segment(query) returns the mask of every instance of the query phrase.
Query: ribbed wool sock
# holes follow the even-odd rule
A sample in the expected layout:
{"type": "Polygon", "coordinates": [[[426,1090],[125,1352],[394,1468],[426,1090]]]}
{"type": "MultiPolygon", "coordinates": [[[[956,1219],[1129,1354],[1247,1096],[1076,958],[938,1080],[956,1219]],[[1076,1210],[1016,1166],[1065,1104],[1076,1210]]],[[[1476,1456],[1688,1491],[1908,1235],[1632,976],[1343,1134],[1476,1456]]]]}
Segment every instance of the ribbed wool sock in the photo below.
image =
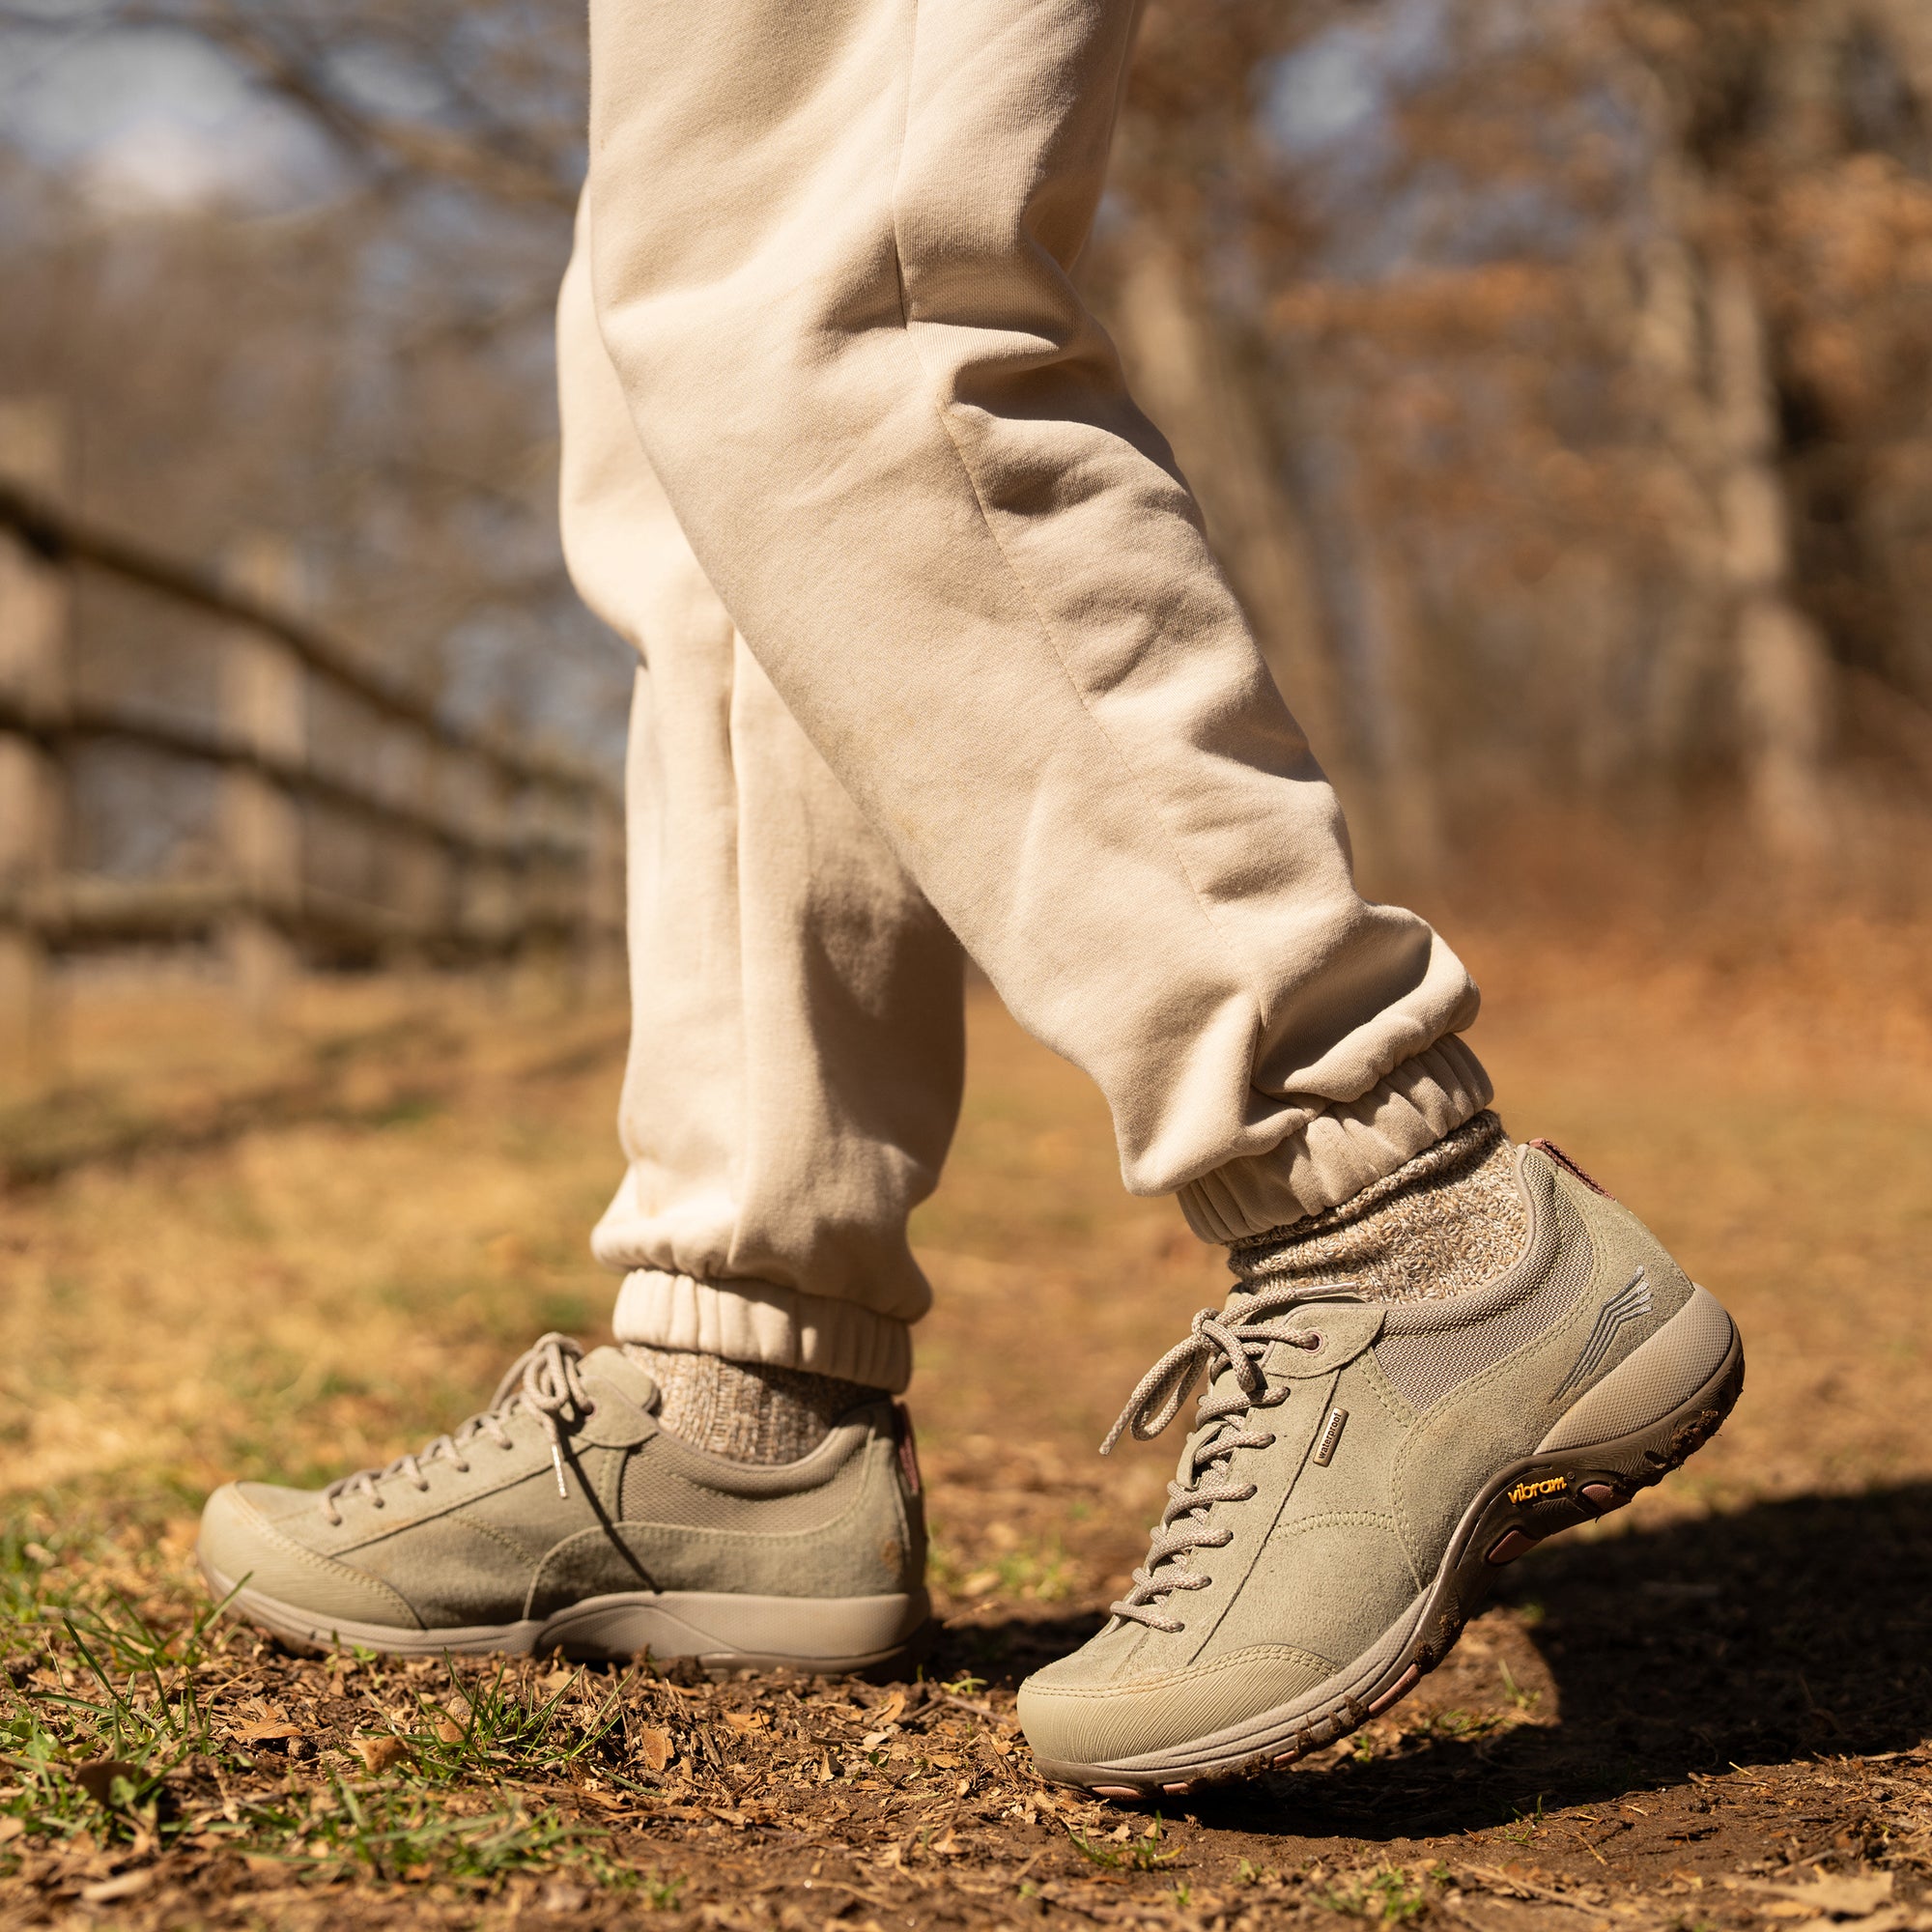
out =
{"type": "Polygon", "coordinates": [[[1527,1236],[1527,1213],[1515,1189],[1513,1149],[1496,1115],[1487,1110],[1386,1177],[1321,1213],[1231,1245],[1230,1263],[1238,1278],[1255,1285],[1290,1282],[1350,1284],[1383,1301],[1436,1299],[1484,1285],[1502,1273],[1520,1256],[1527,1236]]]}
{"type": "Polygon", "coordinates": [[[729,1361],[714,1355],[625,1344],[623,1352],[650,1375],[663,1396],[657,1417],[664,1429],[691,1446],[736,1461],[760,1464],[780,1464],[799,1460],[821,1442],[839,1414],[882,1392],[845,1380],[780,1367],[729,1361]]]}

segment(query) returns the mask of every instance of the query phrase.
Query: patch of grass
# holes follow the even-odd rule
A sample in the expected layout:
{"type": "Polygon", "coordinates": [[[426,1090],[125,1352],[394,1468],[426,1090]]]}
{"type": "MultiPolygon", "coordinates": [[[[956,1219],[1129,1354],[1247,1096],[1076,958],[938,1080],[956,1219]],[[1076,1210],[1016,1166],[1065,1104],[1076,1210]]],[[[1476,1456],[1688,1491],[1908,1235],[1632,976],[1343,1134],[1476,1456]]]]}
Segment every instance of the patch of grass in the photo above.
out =
{"type": "Polygon", "coordinates": [[[1025,1544],[988,1555],[983,1561],[974,1561],[934,1534],[929,1550],[929,1572],[933,1582],[952,1596],[969,1600],[997,1595],[1004,1598],[1045,1603],[1065,1601],[1073,1595],[1079,1583],[1078,1567],[1058,1537],[1050,1537],[1037,1545],[1025,1544]]]}
{"type": "Polygon", "coordinates": [[[1541,1701],[1542,1692],[1538,1690],[1521,1688],[1517,1682],[1506,1661],[1498,1660],[1498,1671],[1504,1687],[1505,1693],[1514,1709],[1526,1715],[1534,1710],[1541,1701]]]}
{"type": "Polygon", "coordinates": [[[398,1734],[423,1776],[444,1783],[510,1771],[523,1775],[558,1771],[583,1757],[621,1723],[625,1682],[617,1681],[588,1723],[578,1724],[565,1709],[586,1677],[582,1669],[548,1696],[527,1700],[506,1683],[507,1663],[499,1661],[493,1676],[465,1689],[452,1673],[448,1697],[437,1699],[418,1690],[413,1693],[420,1724],[398,1734]]]}
{"type": "Polygon", "coordinates": [[[1069,1839],[1079,1853],[1092,1863],[1106,1869],[1130,1868],[1144,1872],[1151,1872],[1176,1861],[1180,1856],[1179,1850],[1164,1848],[1162,1817],[1157,1813],[1140,1838],[1129,1838],[1116,1849],[1105,1842],[1087,1838],[1069,1825],[1065,1827],[1069,1839]]]}
{"type": "Polygon", "coordinates": [[[1509,1841],[1521,1846],[1529,1845],[1544,1824],[1544,1794],[1538,1793],[1531,1810],[1525,1811],[1519,1806],[1515,1811],[1515,1825],[1503,1829],[1501,1835],[1509,1841]]]}
{"type": "Polygon", "coordinates": [[[1311,1892],[1312,1902],[1337,1914],[1392,1924],[1407,1923],[1420,1918],[1428,1907],[1427,1882],[1412,1877],[1401,1867],[1384,1865],[1367,1874],[1350,1875],[1311,1892]]]}
{"type": "Polygon", "coordinates": [[[1512,1720],[1498,1713],[1471,1712],[1458,1708],[1420,1715],[1406,1726],[1411,1733],[1434,1740],[1456,1742],[1473,1741],[1509,1725],[1512,1720]]]}
{"type": "Polygon", "coordinates": [[[488,1883],[511,1872],[554,1864],[559,1853],[584,1850],[601,1835],[567,1823],[551,1807],[528,1808],[517,1802],[466,1812],[444,1796],[409,1783],[356,1783],[333,1776],[320,1788],[243,1805],[232,1825],[214,1820],[203,1829],[213,1838],[231,1833],[239,1850],[284,1860],[295,1873],[322,1880],[359,1875],[379,1880],[488,1883]]]}
{"type": "Polygon", "coordinates": [[[172,1770],[192,1758],[230,1769],[238,1762],[213,1737],[195,1673],[216,1607],[210,1605],[184,1629],[164,1635],[118,1592],[109,1591],[104,1606],[33,1605],[43,1626],[55,1618],[67,1643],[51,1645],[38,1669],[11,1670],[0,1685],[0,1758],[19,1781],[0,1802],[0,1814],[19,1818],[29,1834],[65,1839],[88,1831],[107,1840],[165,1843],[180,1828],[180,1820],[163,1812],[163,1781],[172,1770]],[[19,1685],[50,1675],[56,1682],[29,1698],[19,1685]]]}

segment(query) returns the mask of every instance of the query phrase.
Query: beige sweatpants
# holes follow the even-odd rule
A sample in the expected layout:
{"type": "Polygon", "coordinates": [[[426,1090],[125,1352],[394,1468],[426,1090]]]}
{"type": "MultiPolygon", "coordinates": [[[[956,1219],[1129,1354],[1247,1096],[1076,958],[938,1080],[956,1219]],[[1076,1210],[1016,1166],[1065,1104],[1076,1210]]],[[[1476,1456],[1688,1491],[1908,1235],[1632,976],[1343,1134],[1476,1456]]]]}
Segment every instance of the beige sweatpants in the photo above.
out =
{"type": "Polygon", "coordinates": [[[928,1290],[907,1247],[906,1215],[935,1183],[960,1094],[962,946],[1029,1031],[1091,1073],[1110,1104],[1127,1188],[1172,1192],[1206,1239],[1253,1235],[1346,1199],[1480,1110],[1491,1088],[1460,1034],[1477,1010],[1465,969],[1421,919],[1356,894],[1339,807],[1265,670],[1165,442],[1128,397],[1114,351],[1068,279],[1096,207],[1135,17],[1122,0],[592,0],[592,157],[560,318],[566,552],[585,599],[641,652],[629,758],[633,1046],[620,1118],[629,1173],[594,1238],[599,1258],[623,1271],[619,1337],[902,1387],[928,1290]]]}

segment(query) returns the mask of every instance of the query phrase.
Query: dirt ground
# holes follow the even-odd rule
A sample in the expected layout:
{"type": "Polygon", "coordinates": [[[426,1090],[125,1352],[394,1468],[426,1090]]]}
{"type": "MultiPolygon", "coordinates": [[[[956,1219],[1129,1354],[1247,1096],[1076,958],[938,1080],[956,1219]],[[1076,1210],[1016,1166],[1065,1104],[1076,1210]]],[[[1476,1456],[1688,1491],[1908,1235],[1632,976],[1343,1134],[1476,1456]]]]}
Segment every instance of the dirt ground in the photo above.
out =
{"type": "Polygon", "coordinates": [[[1019,1678],[1091,1631],[1141,1551],[1177,1443],[1093,1453],[1120,1401],[1222,1278],[1166,1204],[1124,1200],[1097,1101],[981,993],[974,997],[971,1092],[952,1167],[917,1231],[937,1293],[913,1396],[931,1498],[941,1637],[918,1679],[896,1685],[664,1677],[645,1670],[298,1660],[204,1616],[188,1557],[199,1499],[229,1474],[316,1481],[412,1446],[478,1406],[510,1355],[547,1326],[598,1335],[610,1289],[585,1261],[584,1233],[615,1178],[610,1135],[623,1012],[606,998],[564,1009],[543,988],[361,982],[310,987],[287,1028],[251,1042],[204,987],[99,984],[75,999],[61,1086],[0,1106],[0,1926],[539,1925],[909,1926],[1052,1921],[1229,1927],[1356,1918],[1483,1931],[1932,1931],[1932,1372],[1921,1311],[1932,1283],[1932,1014],[1922,933],[1838,922],[1776,946],[1591,935],[1561,953],[1496,923],[1463,939],[1490,1001],[1476,1034],[1514,1132],[1552,1136],[1648,1219],[1741,1320],[1750,1358],[1747,1393],[1723,1433],[1690,1466],[1611,1521],[1555,1539],[1514,1567],[1449,1663],[1366,1730],[1273,1779],[1141,1811],[1090,1803],[1040,1784],[1010,1716],[1019,1678]]]}

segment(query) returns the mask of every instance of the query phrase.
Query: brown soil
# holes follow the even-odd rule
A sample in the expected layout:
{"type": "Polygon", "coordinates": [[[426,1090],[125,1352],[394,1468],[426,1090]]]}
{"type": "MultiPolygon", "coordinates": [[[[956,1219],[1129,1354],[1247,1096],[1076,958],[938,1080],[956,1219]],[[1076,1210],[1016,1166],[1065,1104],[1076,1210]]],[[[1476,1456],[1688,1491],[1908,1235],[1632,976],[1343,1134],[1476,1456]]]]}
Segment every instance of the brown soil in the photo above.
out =
{"type": "Polygon", "coordinates": [[[234,1629],[188,1648],[198,1595],[187,1561],[199,1495],[230,1472],[309,1479],[389,1455],[473,1408],[508,1354],[546,1325],[595,1333],[608,1292],[580,1257],[604,1189],[622,1014],[435,987],[318,986],[277,1041],[238,1045],[205,994],[96,993],[76,1009],[67,1089],[0,1113],[0,1152],[14,1179],[0,1231],[0,1452],[10,1508],[0,1537],[0,1925],[611,1924],[880,1927],[1046,1920],[1241,1925],[1351,1917],[1492,1931],[1771,1926],[1932,1929],[1932,1362],[1920,1312],[1932,1284],[1932,1017],[1914,936],[1843,927],[1780,950],[1524,949],[1494,928],[1469,948],[1492,997],[1478,1035],[1515,1132],[1550,1134],[1638,1208],[1740,1318],[1751,1360],[1744,1401],[1713,1445],[1614,1521],[1551,1542],[1514,1567],[1451,1661],[1395,1711],[1294,1771],[1154,1813],[1100,1805],[1040,1785],[1010,1719],[1018,1679],[1091,1631],[1140,1552],[1174,1445],[1092,1453],[1119,1401],[1221,1278],[1165,1204],[1122,1201],[1100,1110],[1081,1081],[976,999],[972,1090],[953,1166],[918,1230],[938,1294],[914,1392],[931,1497],[943,1634],[917,1682],[668,1681],[645,1672],[293,1659],[234,1629]],[[76,1766],[119,1757],[133,1783],[76,1766]]]}

